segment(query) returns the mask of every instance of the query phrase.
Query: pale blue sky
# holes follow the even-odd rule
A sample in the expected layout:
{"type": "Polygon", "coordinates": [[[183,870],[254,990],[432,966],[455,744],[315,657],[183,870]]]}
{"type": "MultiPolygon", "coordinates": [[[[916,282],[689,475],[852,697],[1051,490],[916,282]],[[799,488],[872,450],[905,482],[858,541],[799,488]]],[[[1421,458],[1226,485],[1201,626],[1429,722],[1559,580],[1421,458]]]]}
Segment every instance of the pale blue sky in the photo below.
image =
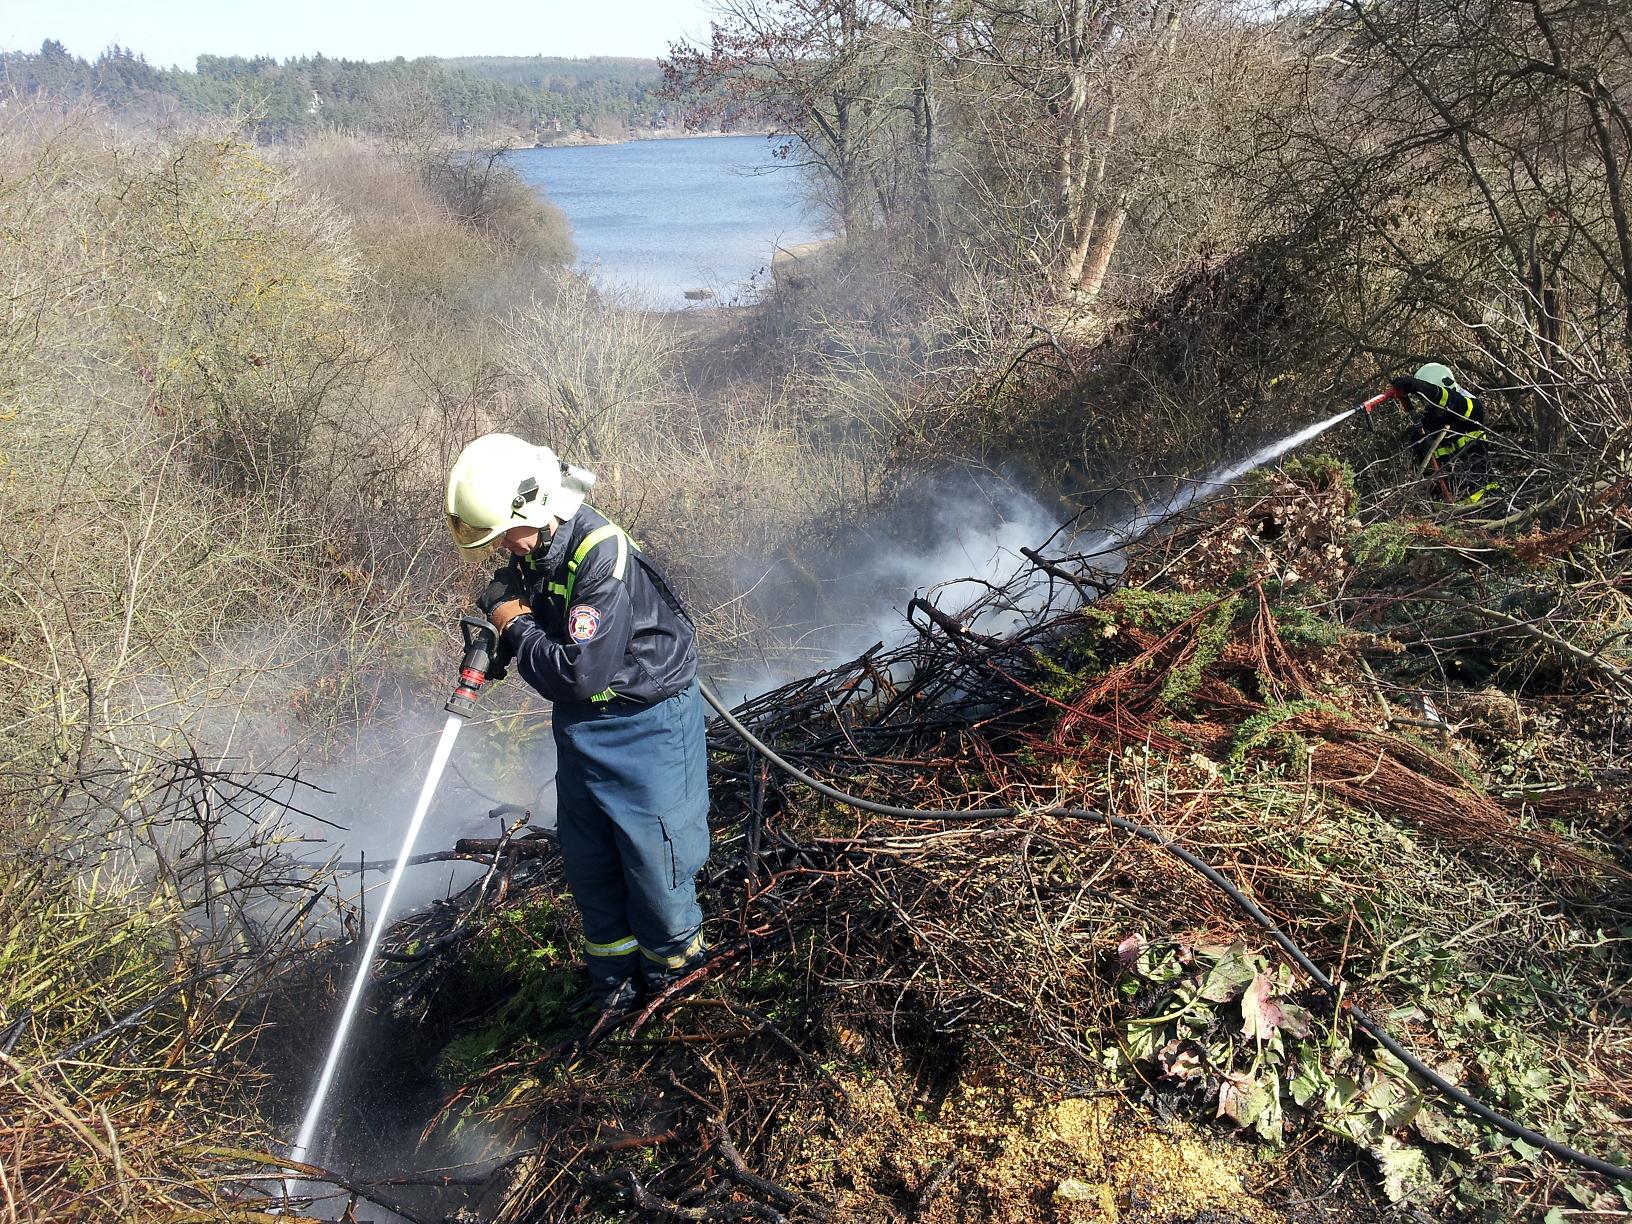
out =
{"type": "Polygon", "coordinates": [[[75,54],[91,59],[112,42],[132,48],[156,65],[191,68],[199,53],[287,57],[317,53],[354,59],[481,54],[589,56],[600,55],[660,56],[671,41],[707,33],[709,5],[705,0],[445,0],[216,0],[0,0],[0,49],[34,51],[46,38],[56,38],[75,54]]]}

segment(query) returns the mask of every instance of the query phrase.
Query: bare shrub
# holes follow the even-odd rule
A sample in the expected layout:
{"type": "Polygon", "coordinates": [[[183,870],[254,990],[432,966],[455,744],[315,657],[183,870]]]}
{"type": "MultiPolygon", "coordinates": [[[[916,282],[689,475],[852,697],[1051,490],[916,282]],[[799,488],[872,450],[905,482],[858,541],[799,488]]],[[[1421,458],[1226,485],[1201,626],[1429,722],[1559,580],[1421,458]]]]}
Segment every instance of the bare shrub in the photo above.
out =
{"type": "Polygon", "coordinates": [[[386,305],[417,302],[427,297],[445,309],[451,299],[460,303],[472,297],[477,286],[464,287],[467,280],[481,275],[489,264],[481,237],[450,224],[445,205],[435,197],[411,163],[355,139],[331,136],[298,149],[284,158],[290,172],[309,190],[321,195],[350,222],[351,235],[364,271],[361,290],[386,305]]]}
{"type": "Polygon", "coordinates": [[[426,154],[419,168],[429,188],[457,220],[490,237],[507,252],[545,264],[567,264],[574,254],[566,216],[525,183],[513,166],[503,160],[506,151],[503,147],[478,150],[440,149],[426,154]]]}
{"type": "Polygon", "coordinates": [[[504,365],[519,384],[520,403],[515,423],[520,432],[534,434],[561,452],[602,467],[615,466],[639,440],[661,426],[664,408],[672,396],[665,377],[675,344],[658,319],[596,289],[583,278],[563,276],[505,321],[504,365]]]}
{"type": "Polygon", "coordinates": [[[334,211],[295,191],[287,176],[232,136],[188,137],[166,152],[153,151],[109,188],[119,202],[116,273],[131,290],[125,308],[112,317],[150,386],[150,409],[200,449],[204,472],[237,491],[298,491],[317,436],[355,393],[371,353],[352,325],[350,305],[357,258],[334,211]]]}

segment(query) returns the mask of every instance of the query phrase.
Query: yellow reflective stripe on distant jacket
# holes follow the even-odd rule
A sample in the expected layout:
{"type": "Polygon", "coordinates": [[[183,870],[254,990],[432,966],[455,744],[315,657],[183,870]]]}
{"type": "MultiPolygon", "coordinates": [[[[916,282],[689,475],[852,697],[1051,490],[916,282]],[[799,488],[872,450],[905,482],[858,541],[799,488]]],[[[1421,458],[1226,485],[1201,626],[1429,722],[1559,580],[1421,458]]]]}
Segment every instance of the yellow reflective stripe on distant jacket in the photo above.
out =
{"type": "MultiPolygon", "coordinates": [[[[1473,441],[1485,440],[1488,436],[1482,428],[1476,428],[1463,433],[1451,434],[1434,450],[1435,459],[1449,458],[1473,441]]],[[[1473,419],[1474,407],[1474,399],[1465,393],[1458,392],[1463,405],[1459,411],[1453,415],[1459,416],[1471,423],[1473,419]]],[[[1449,387],[1438,388],[1439,396],[1438,406],[1448,412],[1452,391],[1449,387]]]]}

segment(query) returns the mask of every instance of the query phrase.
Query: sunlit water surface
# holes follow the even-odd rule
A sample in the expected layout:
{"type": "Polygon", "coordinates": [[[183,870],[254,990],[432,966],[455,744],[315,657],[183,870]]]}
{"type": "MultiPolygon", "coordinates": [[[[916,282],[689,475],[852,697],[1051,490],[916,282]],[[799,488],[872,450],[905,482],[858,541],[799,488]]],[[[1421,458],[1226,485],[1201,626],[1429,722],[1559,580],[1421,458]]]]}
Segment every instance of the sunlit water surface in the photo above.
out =
{"type": "Polygon", "coordinates": [[[766,281],[775,247],[806,242],[824,235],[820,222],[806,203],[799,173],[774,156],[775,143],[762,136],[728,136],[630,142],[614,145],[514,150],[509,156],[519,172],[568,215],[582,267],[608,286],[635,290],[651,307],[676,310],[687,306],[686,290],[711,290],[717,302],[741,300],[754,284],[766,281]]]}

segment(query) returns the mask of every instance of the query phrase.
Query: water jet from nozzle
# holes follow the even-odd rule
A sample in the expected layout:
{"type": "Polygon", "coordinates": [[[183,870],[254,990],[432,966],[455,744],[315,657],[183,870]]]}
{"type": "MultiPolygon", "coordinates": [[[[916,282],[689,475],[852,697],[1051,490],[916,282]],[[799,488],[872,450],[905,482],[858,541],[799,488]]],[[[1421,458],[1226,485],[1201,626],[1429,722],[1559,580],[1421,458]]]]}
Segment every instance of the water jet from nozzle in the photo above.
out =
{"type": "Polygon", "coordinates": [[[308,1155],[364,992],[380,939],[391,919],[391,908],[438,784],[450,758],[453,746],[464,720],[459,714],[450,714],[438,742],[386,890],[371,929],[367,935],[351,988],[325,1063],[290,1154],[292,1162],[303,1163],[308,1155]]]}
{"type": "Polygon", "coordinates": [[[1228,485],[1255,470],[1273,462],[1292,450],[1301,446],[1355,414],[1359,409],[1350,408],[1321,421],[1317,422],[1262,448],[1245,459],[1207,476],[1200,487],[1210,492],[1228,485]]]}
{"type": "Polygon", "coordinates": [[[1124,544],[1138,539],[1171,517],[1222,492],[1242,477],[1273,462],[1354,415],[1361,409],[1351,408],[1308,426],[1260,449],[1244,459],[1215,470],[1186,487],[1162,504],[1158,510],[1143,513],[1127,521],[1109,535],[1124,544]]]}

